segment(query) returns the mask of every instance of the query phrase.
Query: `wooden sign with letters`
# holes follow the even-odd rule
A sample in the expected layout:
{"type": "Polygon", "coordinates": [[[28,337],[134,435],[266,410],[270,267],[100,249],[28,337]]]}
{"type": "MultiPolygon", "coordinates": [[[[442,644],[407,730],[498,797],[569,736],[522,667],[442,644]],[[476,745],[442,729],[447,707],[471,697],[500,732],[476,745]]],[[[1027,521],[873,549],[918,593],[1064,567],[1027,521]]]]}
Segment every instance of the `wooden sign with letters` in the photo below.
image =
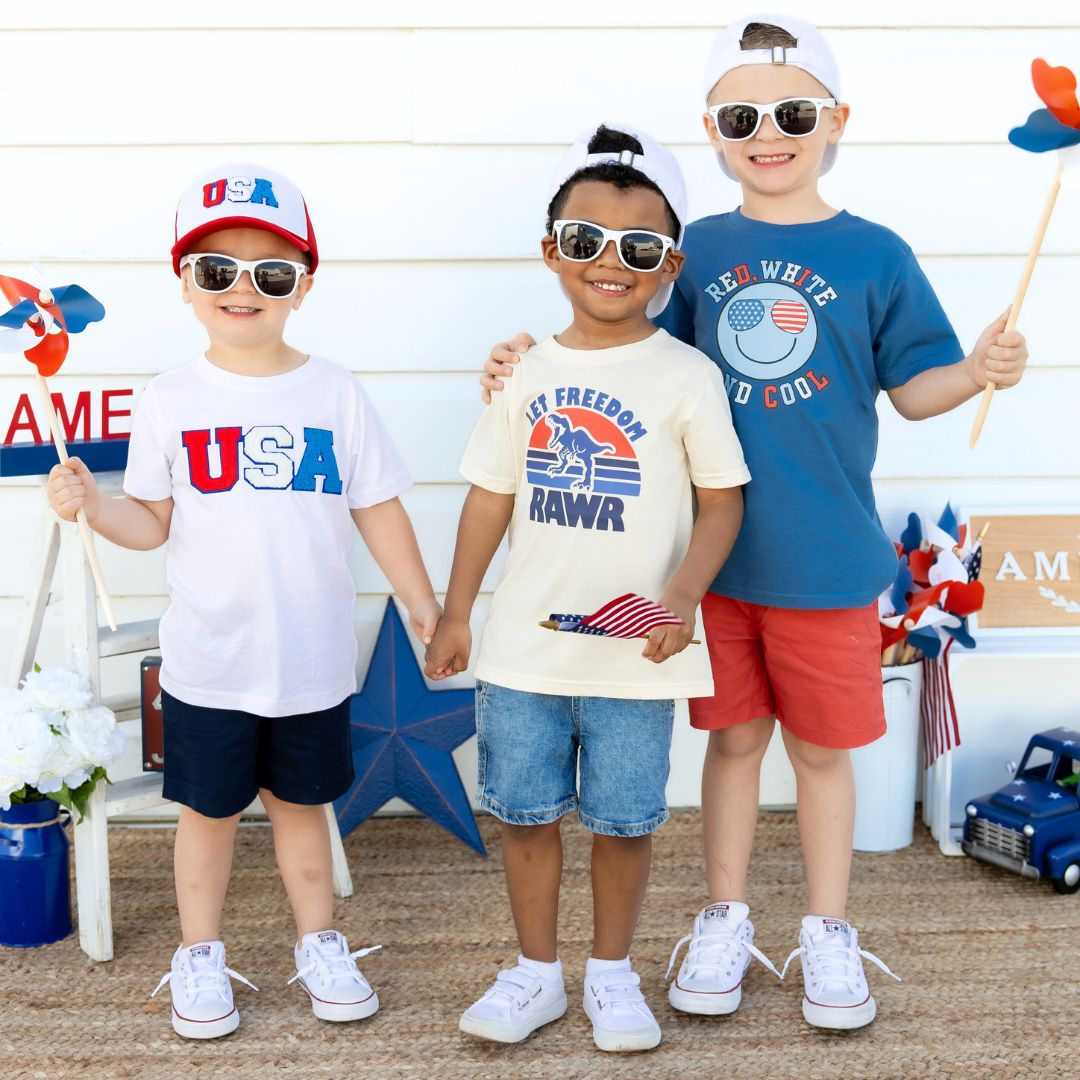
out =
{"type": "Polygon", "coordinates": [[[988,524],[982,544],[983,558],[980,578],[986,589],[985,603],[972,627],[978,631],[1026,630],[1034,634],[1080,633],[1080,513],[996,512],[971,510],[968,515],[969,526],[975,536],[988,524]]]}

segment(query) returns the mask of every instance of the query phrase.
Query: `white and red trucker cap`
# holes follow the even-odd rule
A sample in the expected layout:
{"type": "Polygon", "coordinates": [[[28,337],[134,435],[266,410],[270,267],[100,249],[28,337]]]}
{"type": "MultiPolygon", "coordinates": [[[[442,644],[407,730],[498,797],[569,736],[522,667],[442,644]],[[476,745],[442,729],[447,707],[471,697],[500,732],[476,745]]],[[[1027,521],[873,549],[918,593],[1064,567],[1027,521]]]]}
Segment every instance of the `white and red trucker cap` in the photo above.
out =
{"type": "MultiPolygon", "coordinates": [[[[789,15],[769,14],[753,14],[731,23],[714,38],[706,63],[704,77],[704,95],[707,99],[718,82],[729,72],[741,66],[770,64],[775,65],[786,64],[804,70],[817,79],[837,102],[842,101],[839,71],[831,49],[823,34],[812,24],[789,15]],[[740,43],[747,27],[756,23],[772,25],[785,31],[797,41],[796,47],[743,50],[740,43]]],[[[825,150],[821,173],[827,172],[835,162],[838,144],[832,143],[825,150]]],[[[721,154],[717,153],[718,161],[726,174],[734,179],[721,154]]]]}
{"type": "MultiPolygon", "coordinates": [[[[676,249],[681,246],[688,214],[688,200],[684,176],[675,156],[657,141],[633,126],[611,123],[606,125],[609,129],[630,135],[642,145],[643,154],[634,154],[630,150],[589,153],[588,146],[597,131],[595,127],[578,138],[560,161],[552,182],[550,198],[554,197],[565,183],[580,170],[597,165],[610,163],[625,164],[640,172],[660,189],[679,222],[679,235],[674,238],[676,249]]],[[[661,288],[649,303],[646,313],[650,319],[657,317],[666,307],[674,287],[670,284],[661,288]]]]}
{"type": "Polygon", "coordinates": [[[310,273],[314,273],[318,263],[318,251],[313,227],[301,192],[286,176],[272,169],[248,163],[233,163],[210,168],[193,182],[180,198],[175,219],[175,242],[171,250],[174,271],[180,276],[179,260],[203,237],[215,231],[232,228],[259,228],[282,236],[310,258],[310,273]]]}

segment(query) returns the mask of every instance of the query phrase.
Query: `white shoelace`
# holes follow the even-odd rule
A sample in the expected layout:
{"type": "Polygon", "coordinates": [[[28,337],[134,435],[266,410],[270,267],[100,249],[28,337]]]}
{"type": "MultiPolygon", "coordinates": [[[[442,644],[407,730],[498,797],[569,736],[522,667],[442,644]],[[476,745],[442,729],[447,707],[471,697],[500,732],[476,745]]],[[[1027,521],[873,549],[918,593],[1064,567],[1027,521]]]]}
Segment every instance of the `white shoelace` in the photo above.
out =
{"type": "Polygon", "coordinates": [[[640,976],[629,969],[603,971],[587,977],[587,982],[600,1010],[611,1008],[613,1012],[622,1006],[647,1020],[654,1020],[639,988],[640,976]]]}
{"type": "Polygon", "coordinates": [[[780,978],[781,974],[770,959],[751,942],[741,939],[737,933],[711,933],[707,935],[699,934],[696,938],[692,932],[678,941],[671,955],[665,979],[669,978],[674,967],[679,951],[685,943],[690,943],[687,955],[687,961],[692,971],[716,971],[729,976],[733,973],[739,948],[746,948],[749,953],[780,978]]]}
{"type": "MultiPolygon", "coordinates": [[[[321,953],[317,949],[313,950],[314,958],[287,981],[286,985],[290,985],[297,980],[307,976],[322,968],[321,977],[332,984],[337,982],[346,980],[363,985],[365,981],[354,963],[357,959],[381,949],[381,944],[348,953],[344,952],[328,956],[321,953]]],[[[343,948],[347,950],[347,941],[342,935],[343,948]]]]}
{"type": "Polygon", "coordinates": [[[826,945],[813,943],[808,947],[801,944],[789,954],[781,974],[781,979],[796,956],[805,956],[810,960],[812,975],[823,987],[828,983],[842,983],[852,992],[858,990],[859,976],[858,956],[870,961],[886,974],[900,983],[902,979],[890,970],[887,965],[872,953],[859,947],[857,943],[857,933],[853,928],[850,932],[850,944],[826,945]]]}
{"type": "MultiPolygon", "coordinates": [[[[196,970],[189,967],[186,972],[186,988],[192,999],[201,993],[211,991],[218,994],[222,993],[222,980],[227,985],[227,980],[231,977],[258,992],[258,988],[248,980],[230,968],[226,966],[222,968],[196,970]]],[[[167,984],[171,983],[174,972],[170,971],[164,975],[150,997],[154,997],[167,984]]]]}
{"type": "Polygon", "coordinates": [[[499,972],[494,983],[480,1000],[485,1001],[495,997],[502,997],[521,1010],[542,993],[543,984],[539,974],[523,965],[519,965],[499,972]]]}

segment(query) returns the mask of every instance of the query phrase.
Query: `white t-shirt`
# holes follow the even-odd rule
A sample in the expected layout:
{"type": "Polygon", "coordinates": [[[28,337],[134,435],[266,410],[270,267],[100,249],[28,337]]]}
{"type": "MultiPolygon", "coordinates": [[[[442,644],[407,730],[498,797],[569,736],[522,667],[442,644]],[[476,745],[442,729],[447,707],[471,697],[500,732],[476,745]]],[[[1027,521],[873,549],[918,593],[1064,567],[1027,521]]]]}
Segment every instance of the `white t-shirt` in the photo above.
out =
{"type": "Polygon", "coordinates": [[[473,485],[517,497],[509,530],[510,548],[484,629],[475,670],[480,679],[518,690],[563,695],[658,699],[712,695],[713,687],[706,645],[692,645],[660,665],[640,657],[644,642],[546,630],[537,625],[552,613],[588,615],[616,597],[632,591],[657,602],[685,554],[692,529],[692,483],[703,488],[739,487],[750,479],[732,423],[721,374],[708,357],[659,330],[644,341],[604,350],[570,350],[550,338],[533,349],[478,421],[461,464],[461,472],[473,485]]]}
{"type": "Polygon", "coordinates": [[[137,499],[153,501],[171,497],[174,503],[166,561],[170,606],[160,622],[161,686],[187,703],[280,717],[334,706],[356,690],[355,588],[346,559],[356,530],[349,511],[389,500],[408,488],[410,479],[365,393],[349,371],[315,356],[296,369],[277,376],[251,377],[225,371],[203,357],[154,378],[143,391],[134,416],[124,490],[137,499]]]}

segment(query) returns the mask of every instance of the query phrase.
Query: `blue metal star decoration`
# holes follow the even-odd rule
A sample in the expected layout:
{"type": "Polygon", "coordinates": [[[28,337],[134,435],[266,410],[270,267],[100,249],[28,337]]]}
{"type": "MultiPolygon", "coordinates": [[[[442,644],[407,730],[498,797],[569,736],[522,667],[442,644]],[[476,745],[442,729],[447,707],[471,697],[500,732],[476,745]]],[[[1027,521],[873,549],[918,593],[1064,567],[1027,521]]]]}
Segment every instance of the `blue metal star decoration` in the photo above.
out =
{"type": "Polygon", "coordinates": [[[334,804],[342,835],[350,832],[396,795],[483,856],[487,854],[451,752],[475,733],[475,698],[473,690],[430,690],[426,685],[392,598],[388,598],[386,610],[362,690],[351,699],[350,712],[355,780],[350,790],[334,804]]]}

